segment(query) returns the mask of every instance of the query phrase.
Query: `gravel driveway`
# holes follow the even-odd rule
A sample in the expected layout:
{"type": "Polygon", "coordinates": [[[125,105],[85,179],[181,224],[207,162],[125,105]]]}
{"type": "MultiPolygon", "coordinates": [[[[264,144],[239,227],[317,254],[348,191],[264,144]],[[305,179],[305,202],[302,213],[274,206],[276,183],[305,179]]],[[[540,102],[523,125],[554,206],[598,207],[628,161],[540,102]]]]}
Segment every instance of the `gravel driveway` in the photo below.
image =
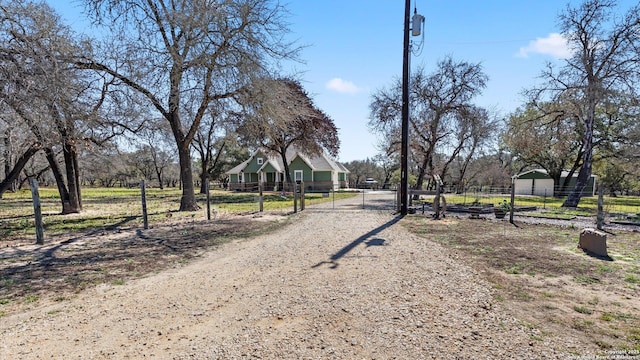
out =
{"type": "Polygon", "coordinates": [[[121,285],[103,285],[63,302],[49,304],[27,312],[0,318],[0,359],[142,359],[236,359],[240,358],[293,359],[536,359],[568,358],[562,351],[569,341],[558,338],[541,341],[532,341],[536,330],[523,325],[492,299],[492,287],[454,254],[435,243],[410,235],[387,207],[393,200],[392,194],[368,195],[371,206],[362,211],[362,197],[339,201],[334,211],[332,203],[311,207],[297,215],[298,219],[278,232],[228,244],[185,266],[121,285]]]}

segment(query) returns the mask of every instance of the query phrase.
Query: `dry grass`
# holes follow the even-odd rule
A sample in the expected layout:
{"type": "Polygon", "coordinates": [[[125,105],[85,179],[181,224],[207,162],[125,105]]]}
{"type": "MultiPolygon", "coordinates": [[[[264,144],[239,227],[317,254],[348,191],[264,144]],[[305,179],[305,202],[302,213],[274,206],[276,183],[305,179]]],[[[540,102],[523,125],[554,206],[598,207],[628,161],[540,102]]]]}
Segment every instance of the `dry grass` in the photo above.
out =
{"type": "Polygon", "coordinates": [[[258,218],[254,215],[238,215],[220,218],[213,222],[204,220],[168,221],[146,230],[136,227],[125,227],[109,230],[78,232],[71,237],[65,235],[50,237],[44,246],[25,244],[18,240],[4,243],[0,251],[0,315],[22,310],[42,298],[49,298],[53,300],[63,300],[86,288],[105,283],[119,285],[131,279],[143,277],[171,267],[181,266],[207,251],[233,239],[244,238],[275,230],[289,221],[288,217],[268,215],[258,218]]]}
{"type": "MultiPolygon", "coordinates": [[[[235,238],[245,238],[273,230],[287,222],[289,212],[281,210],[259,214],[251,210],[254,195],[214,192],[216,212],[212,221],[207,221],[205,208],[195,212],[176,212],[179,202],[180,192],[174,189],[165,190],[151,189],[147,194],[150,228],[143,231],[139,189],[86,189],[81,214],[60,215],[59,199],[51,189],[40,189],[45,227],[45,245],[36,247],[31,201],[27,192],[8,194],[0,202],[0,298],[0,316],[26,308],[44,298],[63,300],[88,287],[103,283],[118,285],[130,280],[183,264],[208,250],[235,238]],[[223,201],[227,211],[219,209],[223,201]],[[233,208],[234,200],[240,208],[233,208]]],[[[197,195],[201,205],[205,204],[203,195],[197,195]]]]}
{"type": "Polygon", "coordinates": [[[473,220],[466,218],[449,218],[437,221],[416,216],[407,218],[407,225],[411,231],[425,238],[439,242],[461,257],[494,285],[496,299],[529,326],[537,328],[541,337],[557,334],[571,334],[576,337],[587,338],[603,350],[612,349],[640,350],[640,337],[637,330],[640,326],[640,286],[636,280],[640,271],[640,234],[636,232],[616,232],[608,235],[608,249],[611,259],[602,259],[589,256],[576,248],[580,229],[519,223],[514,226],[505,221],[473,220]]]}

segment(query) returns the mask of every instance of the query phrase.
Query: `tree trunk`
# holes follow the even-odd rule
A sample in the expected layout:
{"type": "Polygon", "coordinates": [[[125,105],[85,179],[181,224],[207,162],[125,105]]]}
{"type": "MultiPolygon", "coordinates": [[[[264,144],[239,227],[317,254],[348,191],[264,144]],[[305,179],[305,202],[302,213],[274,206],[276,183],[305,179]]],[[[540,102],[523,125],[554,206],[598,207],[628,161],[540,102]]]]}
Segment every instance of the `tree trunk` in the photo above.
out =
{"type": "Polygon", "coordinates": [[[429,160],[427,156],[425,156],[421,165],[419,168],[419,172],[416,183],[416,188],[417,190],[421,190],[423,185],[426,172],[426,169],[428,165],[428,160],[429,160]]]}
{"type": "Polygon", "coordinates": [[[66,177],[69,197],[68,198],[69,205],[68,210],[65,214],[70,213],[79,213],[82,209],[79,179],[79,171],[77,161],[77,154],[72,144],[65,142],[63,148],[63,152],[65,163],[66,177]]]}
{"type": "Polygon", "coordinates": [[[6,178],[0,183],[0,198],[2,198],[3,193],[10,189],[14,190],[16,186],[18,177],[20,173],[30,158],[38,152],[40,148],[39,144],[34,144],[18,159],[16,163],[11,170],[7,172],[6,178]]]}
{"type": "Polygon", "coordinates": [[[65,184],[63,176],[54,154],[53,150],[50,148],[45,148],[44,150],[51,169],[56,182],[60,197],[62,205],[62,214],[67,214],[72,213],[70,206],[69,197],[69,193],[65,184]]]}
{"type": "Polygon", "coordinates": [[[161,170],[156,167],[156,177],[157,177],[160,189],[164,189],[163,181],[162,176],[162,170],[161,170]]]}
{"type": "Polygon", "coordinates": [[[209,179],[209,175],[204,166],[200,175],[200,193],[202,194],[206,194],[206,184],[208,183],[209,179]]]}
{"type": "Polygon", "coordinates": [[[206,145],[199,144],[198,149],[200,153],[201,160],[200,169],[200,194],[206,194],[206,184],[209,179],[208,167],[211,157],[211,150],[207,143],[206,145]]]}
{"type": "Polygon", "coordinates": [[[293,183],[290,172],[289,165],[286,158],[286,149],[281,149],[280,154],[283,162],[285,173],[285,181],[288,185],[289,189],[293,189],[292,183],[293,185],[293,183]]]}
{"type": "Polygon", "coordinates": [[[583,139],[583,150],[584,148],[582,165],[577,177],[575,186],[563,204],[562,207],[577,207],[582,196],[583,192],[587,185],[591,176],[593,160],[593,132],[595,112],[595,100],[591,100],[589,106],[589,110],[587,110],[587,117],[584,122],[585,128],[583,139]]]}
{"type": "Polygon", "coordinates": [[[583,192],[587,185],[591,176],[592,166],[592,155],[590,151],[588,156],[586,151],[583,164],[578,174],[576,181],[575,187],[564,202],[562,206],[565,207],[577,207],[582,196],[583,192]]]}
{"type": "Polygon", "coordinates": [[[180,171],[180,178],[182,186],[182,193],[179,211],[195,211],[199,209],[196,201],[192,170],[191,159],[189,151],[189,145],[181,141],[178,148],[180,171]]]}
{"type": "Polygon", "coordinates": [[[224,140],[222,144],[218,150],[215,159],[212,161],[210,160],[212,156],[211,150],[211,146],[208,146],[206,151],[207,153],[205,157],[207,161],[203,161],[202,167],[201,182],[201,193],[206,195],[207,191],[206,182],[208,182],[213,171],[216,167],[226,143],[224,140]]]}

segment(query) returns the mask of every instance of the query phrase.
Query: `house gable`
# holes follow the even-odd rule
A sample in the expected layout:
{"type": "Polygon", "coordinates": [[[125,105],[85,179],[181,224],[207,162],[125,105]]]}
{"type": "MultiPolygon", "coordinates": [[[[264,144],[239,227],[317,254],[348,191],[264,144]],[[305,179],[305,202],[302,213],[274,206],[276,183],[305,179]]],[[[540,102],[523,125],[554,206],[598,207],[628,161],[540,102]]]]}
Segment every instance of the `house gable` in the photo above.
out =
{"type": "Polygon", "coordinates": [[[268,158],[261,151],[257,151],[252,157],[244,169],[245,174],[246,173],[257,173],[264,165],[264,163],[268,161],[268,158]]]}
{"type": "Polygon", "coordinates": [[[304,161],[300,156],[296,156],[289,165],[290,174],[292,179],[296,178],[295,177],[295,171],[298,170],[303,172],[303,181],[308,182],[314,181],[312,175],[312,169],[307,162],[304,161]]]}
{"type": "Polygon", "coordinates": [[[269,162],[267,162],[261,167],[260,171],[267,173],[270,173],[281,172],[280,170],[275,168],[273,163],[269,162]]]}

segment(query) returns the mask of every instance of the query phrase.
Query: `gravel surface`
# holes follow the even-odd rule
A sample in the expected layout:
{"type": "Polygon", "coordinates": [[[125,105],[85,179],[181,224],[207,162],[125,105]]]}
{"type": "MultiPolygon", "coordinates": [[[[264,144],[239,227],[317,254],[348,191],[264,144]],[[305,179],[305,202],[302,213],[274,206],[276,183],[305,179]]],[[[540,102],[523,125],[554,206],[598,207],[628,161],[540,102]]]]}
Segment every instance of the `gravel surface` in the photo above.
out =
{"type": "Polygon", "coordinates": [[[557,337],[534,340],[536,330],[525,326],[492,298],[492,287],[450,251],[437,244],[409,234],[389,210],[385,210],[393,199],[390,194],[370,195],[367,210],[362,210],[362,198],[342,200],[334,211],[332,203],[311,207],[297,215],[298,219],[278,232],[228,244],[185,266],[121,285],[103,285],[65,301],[47,304],[30,311],[0,318],[0,359],[244,359],[545,359],[568,358],[563,349],[572,347],[571,340],[557,337]]]}

